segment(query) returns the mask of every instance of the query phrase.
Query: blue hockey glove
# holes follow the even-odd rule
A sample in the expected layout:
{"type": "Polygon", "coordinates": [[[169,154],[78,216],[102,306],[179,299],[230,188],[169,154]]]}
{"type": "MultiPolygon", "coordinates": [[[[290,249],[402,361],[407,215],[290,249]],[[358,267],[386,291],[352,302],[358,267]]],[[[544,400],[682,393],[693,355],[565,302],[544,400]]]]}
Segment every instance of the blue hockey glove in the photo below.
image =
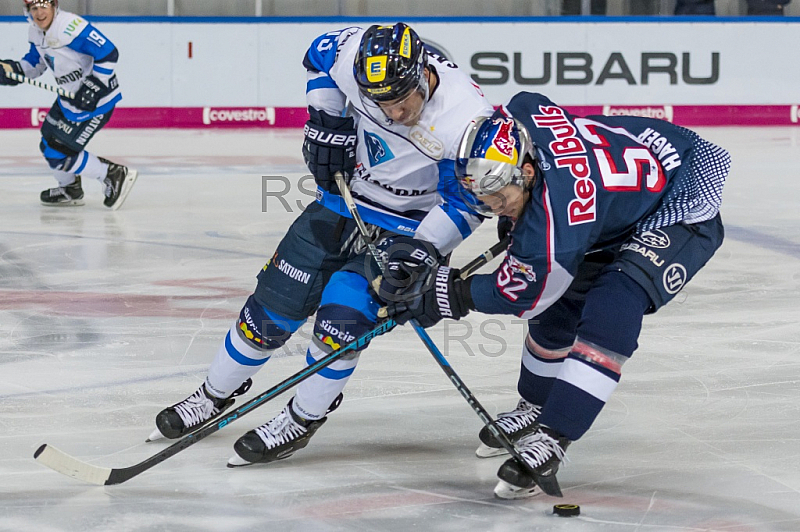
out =
{"type": "Polygon", "coordinates": [[[408,289],[418,278],[429,276],[432,269],[442,263],[442,259],[434,246],[429,242],[402,235],[395,235],[384,239],[376,246],[385,258],[386,270],[383,274],[377,295],[384,302],[399,301],[394,295],[408,289]]]}
{"type": "Polygon", "coordinates": [[[92,75],[82,79],[81,86],[76,93],[72,104],[77,108],[81,110],[91,112],[95,110],[100,99],[110,93],[111,89],[102,83],[99,79],[92,75]]]}
{"type": "Polygon", "coordinates": [[[341,117],[333,116],[309,106],[308,110],[310,118],[306,123],[304,129],[305,138],[302,150],[304,159],[310,171],[314,176],[316,184],[325,190],[338,194],[339,191],[334,178],[335,172],[342,172],[348,182],[354,171],[356,163],[356,151],[357,133],[353,117],[341,117]]]}
{"type": "MultiPolygon", "coordinates": [[[[19,85],[21,82],[10,78],[5,75],[6,69],[0,64],[0,69],[3,69],[0,72],[0,85],[13,86],[19,85]]],[[[0,60],[0,63],[4,63],[4,64],[9,66],[14,74],[23,75],[25,74],[19,62],[10,59],[8,60],[0,60]]]]}
{"type": "Polygon", "coordinates": [[[420,276],[405,289],[394,294],[394,302],[389,302],[386,307],[388,316],[393,318],[402,325],[415,317],[424,329],[433,326],[444,318],[459,319],[467,315],[474,306],[470,292],[470,279],[462,280],[459,276],[459,271],[446,266],[437,266],[431,270],[427,276],[420,276]]]}

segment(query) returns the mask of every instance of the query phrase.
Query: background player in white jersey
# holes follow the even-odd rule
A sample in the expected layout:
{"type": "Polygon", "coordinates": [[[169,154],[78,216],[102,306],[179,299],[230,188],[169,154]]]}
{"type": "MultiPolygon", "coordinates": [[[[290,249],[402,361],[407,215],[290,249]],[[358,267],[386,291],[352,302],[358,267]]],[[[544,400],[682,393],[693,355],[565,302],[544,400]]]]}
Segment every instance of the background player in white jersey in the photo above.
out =
{"type": "MultiPolygon", "coordinates": [[[[389,303],[389,313],[402,323],[414,316],[427,328],[447,316],[458,320],[472,310],[493,314],[509,314],[529,319],[529,332],[524,347],[518,389],[522,398],[515,411],[499,415],[498,424],[509,436],[535,475],[531,475],[512,459],[500,466],[497,496],[514,499],[537,493],[539,488],[551,495],[561,495],[555,476],[568,445],[588,431],[621,378],[621,367],[636,351],[643,315],[653,313],[670,301],[716,252],[724,236],[719,212],[722,188],[730,166],[729,153],[686,129],[660,120],[636,117],[574,117],[541,94],[520,93],[490,118],[479,119],[463,140],[459,158],[459,179],[477,211],[508,216],[515,221],[506,260],[493,274],[473,276],[463,282],[448,267],[431,267],[408,260],[409,252],[387,259],[387,271],[420,272],[418,282],[400,293],[388,286],[395,303],[389,303]]],[[[491,456],[501,445],[484,429],[479,456],[491,456]]]]}
{"type": "MultiPolygon", "coordinates": [[[[469,77],[444,58],[427,52],[417,34],[404,23],[391,26],[353,27],[319,36],[312,44],[303,61],[308,73],[307,91],[310,119],[305,126],[304,157],[318,185],[317,198],[295,221],[258,277],[257,286],[224,340],[202,386],[189,398],[163,410],[156,418],[157,429],[150,437],[178,438],[230,407],[233,396],[246,392],[252,376],[316,310],[312,341],[307,352],[308,365],[374,328],[379,306],[368,290],[368,279],[377,273],[374,261],[364,250],[363,241],[342,200],[333,177],[337,171],[347,175],[361,215],[385,250],[414,238],[425,240],[439,258],[448,255],[481,221],[471,213],[453,186],[445,190],[439,182],[454,184],[454,163],[458,143],[473,117],[491,114],[492,108],[469,77]]],[[[283,459],[304,447],[338,402],[360,356],[357,352],[332,364],[301,383],[295,396],[277,417],[238,439],[230,466],[283,459]]]]}
{"type": "Polygon", "coordinates": [[[59,96],[47,115],[41,128],[42,139],[39,147],[50,167],[54,170],[59,186],[42,192],[40,197],[42,204],[55,206],[82,205],[84,194],[81,183],[81,177],[97,179],[103,185],[105,206],[115,210],[123,204],[137,176],[135,171],[94,155],[85,150],[88,142],[109,120],[121,96],[115,71],[119,53],[113,43],[95,27],[80,16],[58,9],[58,0],[24,0],[25,12],[30,23],[29,34],[30,49],[20,61],[1,60],[0,85],[17,85],[21,83],[5,75],[7,71],[32,78],[40,77],[49,67],[59,87],[76,95],[74,100],[59,96]]]}

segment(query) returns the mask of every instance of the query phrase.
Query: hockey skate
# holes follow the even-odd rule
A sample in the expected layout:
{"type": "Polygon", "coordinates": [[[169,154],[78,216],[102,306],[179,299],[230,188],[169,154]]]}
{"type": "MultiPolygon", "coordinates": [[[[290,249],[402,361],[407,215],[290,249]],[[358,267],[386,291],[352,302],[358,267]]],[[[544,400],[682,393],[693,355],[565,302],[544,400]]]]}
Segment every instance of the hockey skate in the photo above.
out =
{"type": "Polygon", "coordinates": [[[190,396],[182,401],[164,409],[156,417],[156,428],[146,441],[154,441],[162,438],[175,439],[183,436],[201,427],[219,416],[235,402],[233,398],[247,392],[252,384],[252,379],[247,379],[229,398],[218,398],[211,395],[207,392],[204,384],[190,396]]]}
{"type": "Polygon", "coordinates": [[[82,189],[80,176],[76,176],[75,181],[71,184],[65,186],[48,189],[41,192],[40,196],[40,200],[43,205],[50,206],[77,206],[84,205],[83,197],[84,193],[82,189]]]}
{"type": "MultiPolygon", "coordinates": [[[[533,404],[524,399],[520,399],[515,410],[499,414],[495,422],[507,436],[512,443],[534,430],[536,420],[541,412],[541,407],[533,404]]],[[[481,444],[476,451],[476,457],[485,458],[507,454],[506,450],[491,432],[488,427],[483,427],[479,434],[481,444]]]]}
{"type": "Polygon", "coordinates": [[[117,210],[122,206],[138,176],[137,171],[115,163],[103,158],[97,158],[102,162],[108,164],[108,170],[105,178],[103,182],[105,187],[104,193],[105,195],[104,205],[113,210],[117,210]]]}
{"type": "Polygon", "coordinates": [[[543,492],[547,495],[561,497],[562,493],[556,477],[561,462],[564,458],[566,450],[571,441],[547,427],[541,426],[536,426],[534,431],[521,438],[517,444],[517,450],[532,471],[531,473],[513,458],[506,461],[499,469],[497,475],[500,480],[494,491],[495,495],[499,498],[508,499],[518,499],[532,496],[543,492]]]}
{"type": "MultiPolygon", "coordinates": [[[[327,420],[327,416],[317,420],[306,420],[295,413],[292,407],[293,398],[277,416],[267,423],[247,432],[235,442],[234,447],[235,455],[230,458],[227,465],[232,468],[250,465],[259,462],[272,462],[290,457],[297,451],[307,446],[310,439],[314,434],[327,420]]],[[[329,407],[326,414],[337,409],[344,395],[340,394],[329,407]]]]}

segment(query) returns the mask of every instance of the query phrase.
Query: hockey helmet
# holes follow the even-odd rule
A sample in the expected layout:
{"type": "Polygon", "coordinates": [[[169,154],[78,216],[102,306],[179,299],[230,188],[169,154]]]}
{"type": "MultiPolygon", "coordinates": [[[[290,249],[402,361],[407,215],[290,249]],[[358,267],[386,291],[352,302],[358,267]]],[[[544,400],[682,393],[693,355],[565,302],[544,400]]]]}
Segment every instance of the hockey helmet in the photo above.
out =
{"type": "Polygon", "coordinates": [[[495,194],[508,185],[516,185],[525,188],[525,177],[521,168],[527,154],[535,161],[535,147],[526,128],[519,122],[500,108],[491,116],[478,118],[472,121],[464,135],[458,149],[456,164],[456,172],[463,198],[469,207],[482,216],[494,216],[492,210],[479,197],[495,194]]]}
{"type": "Polygon", "coordinates": [[[58,0],[23,0],[24,5],[26,12],[29,12],[32,6],[37,5],[42,5],[47,4],[52,5],[56,10],[58,7],[58,0]]]}
{"type": "Polygon", "coordinates": [[[53,6],[54,11],[53,20],[58,15],[59,9],[58,4],[58,0],[23,0],[24,8],[24,14],[30,23],[35,25],[34,21],[30,13],[30,9],[34,6],[42,6],[49,5],[53,6]]]}
{"type": "Polygon", "coordinates": [[[416,116],[419,115],[429,95],[428,83],[424,71],[427,64],[427,56],[422,42],[416,32],[403,22],[390,26],[371,25],[364,33],[354,62],[354,74],[359,90],[362,102],[373,117],[387,120],[387,106],[394,105],[406,100],[417,91],[423,96],[416,116]],[[371,111],[378,111],[377,116],[371,111]]]}

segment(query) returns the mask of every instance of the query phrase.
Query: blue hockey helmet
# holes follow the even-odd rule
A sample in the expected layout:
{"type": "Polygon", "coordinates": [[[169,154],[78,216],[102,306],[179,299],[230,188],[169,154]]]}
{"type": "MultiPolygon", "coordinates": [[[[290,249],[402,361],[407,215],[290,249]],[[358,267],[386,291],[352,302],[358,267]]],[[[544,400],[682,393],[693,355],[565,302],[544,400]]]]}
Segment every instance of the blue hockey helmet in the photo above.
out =
{"type": "Polygon", "coordinates": [[[484,216],[494,216],[492,210],[480,200],[480,196],[486,196],[495,194],[508,185],[516,185],[525,188],[525,177],[521,168],[528,154],[535,161],[535,147],[525,126],[500,108],[492,116],[475,118],[465,133],[459,146],[456,163],[456,175],[461,186],[459,188],[466,203],[477,213],[484,216]]]}
{"type": "Polygon", "coordinates": [[[429,95],[428,83],[424,71],[427,64],[427,55],[423,44],[416,32],[405,23],[398,23],[391,26],[374,25],[368,28],[363,35],[354,63],[354,76],[359,89],[361,100],[374,117],[386,119],[386,105],[395,105],[407,99],[417,91],[421,94],[422,100],[416,116],[419,115],[429,95]],[[373,111],[379,111],[384,110],[376,115],[373,111]]]}

